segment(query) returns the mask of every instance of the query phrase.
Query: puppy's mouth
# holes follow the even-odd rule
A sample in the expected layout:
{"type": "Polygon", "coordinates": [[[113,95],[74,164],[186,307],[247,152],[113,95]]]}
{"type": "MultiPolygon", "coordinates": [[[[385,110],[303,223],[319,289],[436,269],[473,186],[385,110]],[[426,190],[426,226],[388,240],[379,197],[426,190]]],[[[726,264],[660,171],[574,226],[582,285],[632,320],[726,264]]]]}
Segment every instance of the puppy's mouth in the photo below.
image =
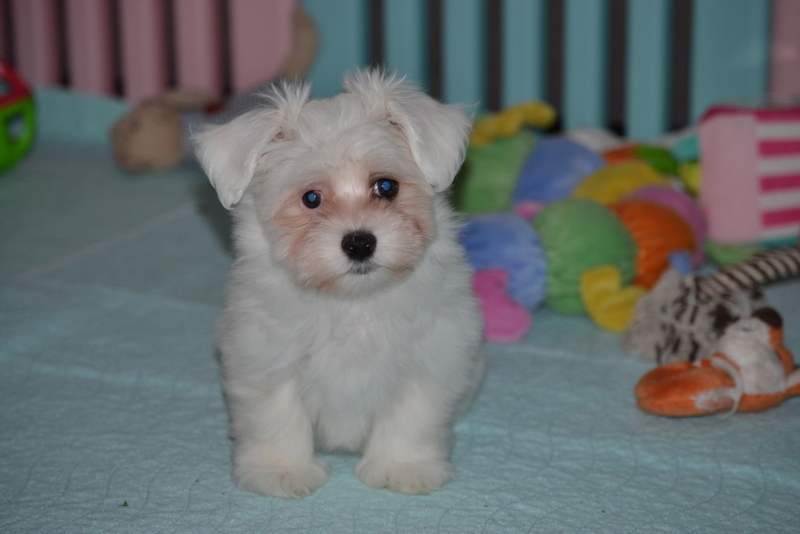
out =
{"type": "Polygon", "coordinates": [[[367,275],[377,270],[379,266],[373,262],[362,262],[356,263],[354,262],[350,264],[349,274],[359,275],[360,276],[367,275]]]}

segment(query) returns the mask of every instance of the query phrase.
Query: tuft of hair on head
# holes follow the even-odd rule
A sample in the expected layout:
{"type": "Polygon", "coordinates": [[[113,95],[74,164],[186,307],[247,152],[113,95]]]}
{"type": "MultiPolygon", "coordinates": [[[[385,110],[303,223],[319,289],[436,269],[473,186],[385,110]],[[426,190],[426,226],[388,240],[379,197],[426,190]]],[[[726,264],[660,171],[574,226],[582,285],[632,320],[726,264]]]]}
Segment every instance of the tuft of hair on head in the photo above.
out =
{"type": "Polygon", "coordinates": [[[464,159],[468,134],[472,125],[471,117],[462,109],[456,106],[442,104],[395,74],[389,74],[381,68],[359,70],[348,74],[344,81],[345,92],[360,96],[368,112],[374,116],[384,118],[403,136],[415,161],[434,191],[441,192],[450,186],[464,159]]]}
{"type": "Polygon", "coordinates": [[[216,190],[223,206],[229,209],[240,201],[256,172],[260,160],[269,150],[269,144],[283,137],[296,126],[299,113],[310,97],[311,87],[306,83],[281,81],[274,84],[262,94],[266,105],[242,114],[225,124],[208,126],[192,136],[194,146],[198,161],[216,190]]]}
{"type": "Polygon", "coordinates": [[[309,101],[312,87],[310,83],[300,81],[284,79],[280,79],[268,87],[261,95],[270,106],[278,110],[287,125],[292,125],[296,124],[299,114],[304,105],[309,101]]]}
{"type": "Polygon", "coordinates": [[[405,76],[401,77],[395,72],[390,73],[383,67],[375,67],[351,71],[346,74],[342,84],[345,92],[357,94],[370,97],[368,104],[372,104],[369,111],[378,114],[385,114],[390,112],[388,103],[392,97],[397,96],[401,93],[412,93],[420,90],[410,82],[407,82],[405,76]]]}

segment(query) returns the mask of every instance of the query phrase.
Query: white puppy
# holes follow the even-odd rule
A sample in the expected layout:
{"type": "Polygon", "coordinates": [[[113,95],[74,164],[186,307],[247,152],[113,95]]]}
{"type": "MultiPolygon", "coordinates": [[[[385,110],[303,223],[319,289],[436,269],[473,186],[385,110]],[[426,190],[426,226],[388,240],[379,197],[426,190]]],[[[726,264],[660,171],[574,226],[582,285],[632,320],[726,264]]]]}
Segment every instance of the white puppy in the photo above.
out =
{"type": "Polygon", "coordinates": [[[328,466],[314,455],[315,450],[364,452],[355,472],[368,485],[409,493],[426,493],[439,488],[454,476],[449,457],[453,419],[467,408],[482,379],[484,362],[480,346],[481,320],[470,286],[470,273],[457,240],[458,225],[443,196],[462,161],[470,123],[463,111],[440,104],[396,79],[376,71],[362,71],[344,80],[345,92],[329,99],[309,100],[310,87],[302,84],[277,87],[269,97],[270,105],[244,114],[225,125],[212,127],[195,136],[198,156],[225,207],[233,209],[236,254],[220,336],[224,385],[231,415],[235,478],[242,489],[291,498],[307,494],[327,481],[328,466]]]}

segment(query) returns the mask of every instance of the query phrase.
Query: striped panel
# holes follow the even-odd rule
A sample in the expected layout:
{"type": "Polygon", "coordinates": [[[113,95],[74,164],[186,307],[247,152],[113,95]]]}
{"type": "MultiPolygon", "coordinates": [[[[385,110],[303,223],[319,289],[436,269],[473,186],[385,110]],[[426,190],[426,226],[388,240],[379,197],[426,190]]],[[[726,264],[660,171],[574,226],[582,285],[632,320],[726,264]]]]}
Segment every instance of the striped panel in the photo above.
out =
{"type": "Polygon", "coordinates": [[[303,7],[308,11],[317,27],[320,42],[318,56],[307,77],[313,81],[313,97],[328,97],[341,91],[341,81],[344,73],[358,67],[367,65],[369,61],[368,40],[368,7],[365,0],[303,0],[303,7]]]}
{"type": "MultiPolygon", "coordinates": [[[[380,62],[429,88],[430,93],[449,102],[478,103],[478,110],[509,106],[525,99],[544,99],[560,110],[563,127],[587,126],[612,128],[634,138],[649,139],[693,121],[708,104],[763,92],[767,65],[769,0],[345,0],[344,11],[358,1],[368,15],[365,28],[352,27],[349,37],[340,39],[346,51],[353,40],[367,48],[360,54],[346,54],[356,58],[348,67],[380,62]]],[[[349,17],[331,18],[328,5],[312,0],[305,5],[324,34],[341,32],[342,20],[351,25],[349,17]]],[[[320,56],[311,77],[316,84],[335,84],[347,68],[334,69],[328,59],[320,56]],[[324,64],[331,79],[319,75],[324,64]]],[[[314,91],[319,96],[336,91],[314,91]]]]}
{"type": "Polygon", "coordinates": [[[773,0],[771,57],[770,78],[770,89],[772,94],[777,97],[796,97],[800,92],[800,30],[800,3],[796,0],[773,0]]]}
{"type": "Polygon", "coordinates": [[[291,19],[297,0],[0,0],[0,53],[16,66],[24,78],[33,84],[68,85],[77,90],[93,93],[118,93],[134,101],[158,95],[172,85],[218,93],[224,90],[243,91],[273,78],[280,70],[291,47],[291,19]],[[237,31],[224,31],[223,20],[229,20],[237,31]],[[226,6],[230,16],[222,12],[226,6]]]}
{"type": "Polygon", "coordinates": [[[800,108],[784,110],[767,110],[754,113],[756,123],[756,141],[758,145],[757,171],[759,175],[760,205],[764,240],[772,242],[796,239],[800,231],[800,108]]]}
{"type": "Polygon", "coordinates": [[[60,13],[58,3],[54,0],[12,0],[11,6],[14,41],[13,45],[15,54],[14,62],[19,74],[31,84],[57,85],[61,80],[61,50],[59,43],[61,34],[58,19],[60,13]]]}
{"type": "MultiPolygon", "coordinates": [[[[773,0],[776,41],[769,45],[770,0],[336,0],[303,0],[303,7],[311,14],[320,34],[319,54],[308,76],[314,83],[314,96],[328,96],[338,92],[345,71],[372,63],[382,63],[428,88],[432,94],[447,101],[478,104],[479,109],[506,107],[528,99],[546,100],[560,109],[563,127],[610,127],[629,136],[647,139],[694,121],[709,104],[765,92],[771,50],[773,84],[791,54],[794,66],[800,45],[794,23],[800,15],[796,0],[773,0]]],[[[297,0],[0,0],[0,48],[33,84],[70,82],[80,89],[104,92],[116,89],[135,100],[158,93],[171,83],[212,91],[243,90],[272,77],[279,69],[288,45],[287,12],[297,0]],[[231,30],[221,30],[225,6],[231,30]],[[25,31],[3,30],[4,20],[25,31]],[[96,46],[110,39],[112,46],[96,46]],[[116,12],[120,20],[108,20],[116,12]]]]}
{"type": "MultiPolygon", "coordinates": [[[[384,37],[384,55],[375,63],[384,63],[400,75],[415,81],[425,88],[430,88],[428,74],[429,64],[426,52],[428,48],[427,5],[426,0],[386,0],[382,20],[371,24],[381,24],[384,37]]],[[[377,43],[372,43],[373,50],[377,48],[377,43]]]]}
{"type": "Polygon", "coordinates": [[[164,3],[159,0],[118,0],[119,18],[121,29],[121,64],[124,95],[129,99],[136,101],[155,96],[163,92],[168,87],[168,66],[171,60],[168,56],[166,18],[167,14],[164,3]]]}
{"type": "Polygon", "coordinates": [[[7,60],[11,57],[12,52],[11,31],[11,23],[9,13],[10,0],[0,0],[0,58],[7,60]]]}
{"type": "Polygon", "coordinates": [[[462,103],[479,106],[486,103],[484,97],[486,58],[486,36],[484,22],[486,13],[484,3],[480,0],[443,0],[443,25],[442,29],[443,49],[443,97],[445,101],[462,103]]]}
{"type": "Polygon", "coordinates": [[[503,63],[502,106],[510,106],[525,100],[546,100],[547,66],[547,2],[543,0],[505,0],[502,19],[502,59],[503,63]]]}
{"type": "Polygon", "coordinates": [[[770,2],[763,0],[693,0],[692,54],[691,77],[689,83],[691,100],[689,120],[695,121],[711,106],[721,102],[762,96],[766,91],[768,77],[770,2]]]}
{"type": "Polygon", "coordinates": [[[670,48],[671,26],[671,5],[669,0],[648,0],[644,2],[628,2],[629,9],[627,31],[627,71],[625,81],[627,88],[625,115],[627,127],[625,133],[628,137],[639,139],[648,139],[658,136],[668,129],[670,94],[669,75],[672,56],[670,48]]]}
{"type": "Polygon", "coordinates": [[[280,73],[291,46],[291,21],[295,4],[295,0],[227,0],[228,4],[230,27],[236,29],[229,32],[232,87],[234,92],[242,92],[250,90],[276,77],[280,73]]]}
{"type": "Polygon", "coordinates": [[[566,0],[564,54],[565,59],[562,125],[567,129],[606,124],[608,92],[607,88],[608,74],[607,70],[608,56],[607,42],[608,12],[606,0],[566,0]]]}
{"type": "Polygon", "coordinates": [[[223,89],[222,44],[222,10],[218,0],[173,0],[174,18],[174,34],[176,54],[176,68],[177,86],[188,89],[202,90],[217,95],[221,94],[223,89]]]}
{"type": "Polygon", "coordinates": [[[67,60],[69,68],[71,85],[77,90],[97,94],[109,94],[113,92],[115,79],[114,62],[114,52],[111,21],[111,0],[67,0],[64,5],[66,11],[67,45],[67,60]]]}

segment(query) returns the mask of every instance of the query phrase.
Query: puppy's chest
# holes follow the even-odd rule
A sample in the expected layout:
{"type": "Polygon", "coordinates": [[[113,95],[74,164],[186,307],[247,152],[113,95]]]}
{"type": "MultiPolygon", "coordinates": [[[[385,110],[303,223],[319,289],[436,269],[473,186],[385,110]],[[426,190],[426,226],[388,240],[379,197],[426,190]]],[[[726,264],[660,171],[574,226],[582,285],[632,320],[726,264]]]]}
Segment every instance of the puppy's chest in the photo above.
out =
{"type": "Polygon", "coordinates": [[[385,333],[368,318],[333,321],[327,331],[318,331],[303,359],[302,370],[306,376],[323,373],[339,377],[342,373],[355,374],[367,373],[381,361],[387,358],[386,353],[389,349],[385,333]]]}
{"type": "Polygon", "coordinates": [[[340,396],[371,397],[378,392],[386,390],[399,371],[402,357],[396,353],[396,342],[391,331],[387,331],[382,324],[368,317],[353,317],[346,320],[336,321],[331,324],[331,330],[322,334],[312,343],[309,351],[304,356],[299,369],[300,375],[308,390],[319,396],[342,397],[340,396]]]}

